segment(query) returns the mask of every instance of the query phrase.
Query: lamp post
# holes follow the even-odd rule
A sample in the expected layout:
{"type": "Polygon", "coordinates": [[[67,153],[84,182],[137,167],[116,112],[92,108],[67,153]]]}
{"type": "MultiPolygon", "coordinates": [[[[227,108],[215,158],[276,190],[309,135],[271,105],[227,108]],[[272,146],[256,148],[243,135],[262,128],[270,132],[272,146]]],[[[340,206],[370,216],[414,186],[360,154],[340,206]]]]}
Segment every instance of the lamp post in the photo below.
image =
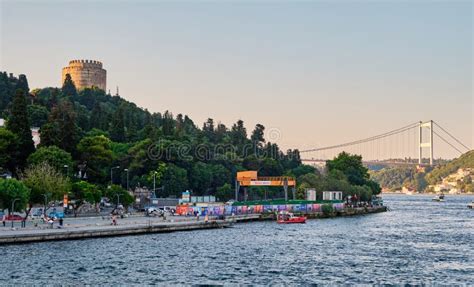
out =
{"type": "Polygon", "coordinates": [[[156,173],[158,172],[154,171],[153,174],[153,192],[154,198],[156,198],[156,194],[155,190],[156,186],[156,173]]]}
{"type": "Polygon", "coordinates": [[[126,183],[127,191],[129,191],[129,169],[124,169],[124,170],[126,173],[126,183]]]}
{"type": "Polygon", "coordinates": [[[120,194],[119,193],[114,194],[117,196],[117,202],[116,207],[117,209],[119,204],[120,194]]]}
{"type": "Polygon", "coordinates": [[[67,165],[62,166],[66,169],[66,177],[68,177],[68,170],[69,166],[67,165]]]}
{"type": "Polygon", "coordinates": [[[14,206],[15,202],[19,200],[18,198],[17,198],[12,201],[12,202],[11,217],[12,215],[11,225],[12,229],[14,227],[13,214],[14,210],[14,206]]]}
{"type": "Polygon", "coordinates": [[[42,194],[44,198],[44,205],[43,216],[46,216],[46,212],[47,198],[47,194],[42,194]]]}
{"type": "Polygon", "coordinates": [[[115,169],[119,169],[120,167],[121,166],[116,166],[114,167],[113,167],[109,170],[112,172],[110,173],[111,177],[111,187],[113,184],[113,170],[115,169]]]}

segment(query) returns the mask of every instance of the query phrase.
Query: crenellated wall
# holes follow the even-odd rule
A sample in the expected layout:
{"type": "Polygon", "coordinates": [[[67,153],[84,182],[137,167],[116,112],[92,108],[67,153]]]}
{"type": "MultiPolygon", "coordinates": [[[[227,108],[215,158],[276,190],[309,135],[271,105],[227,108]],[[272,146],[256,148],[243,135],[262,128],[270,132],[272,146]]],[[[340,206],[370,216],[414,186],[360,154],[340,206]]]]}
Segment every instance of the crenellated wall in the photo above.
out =
{"type": "Polygon", "coordinates": [[[73,81],[75,85],[78,90],[88,87],[92,87],[94,86],[106,91],[106,71],[103,67],[102,62],[94,60],[71,60],[68,66],[62,69],[62,74],[61,87],[64,82],[66,74],[70,74],[73,81]]]}

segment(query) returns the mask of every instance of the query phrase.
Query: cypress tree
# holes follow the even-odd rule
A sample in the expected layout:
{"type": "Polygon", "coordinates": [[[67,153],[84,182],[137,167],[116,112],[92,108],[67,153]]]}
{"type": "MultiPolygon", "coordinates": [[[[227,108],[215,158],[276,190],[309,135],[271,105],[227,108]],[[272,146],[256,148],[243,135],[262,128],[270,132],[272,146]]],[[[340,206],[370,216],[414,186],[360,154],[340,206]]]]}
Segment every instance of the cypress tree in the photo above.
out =
{"type": "Polygon", "coordinates": [[[77,91],[74,82],[73,82],[71,77],[70,74],[66,74],[64,84],[63,82],[62,90],[62,94],[67,98],[72,99],[74,100],[77,96],[77,91]]]}
{"type": "Polygon", "coordinates": [[[118,142],[124,142],[125,140],[125,134],[124,113],[124,109],[123,105],[120,105],[116,112],[114,113],[111,126],[110,135],[112,140],[118,142]]]}
{"type": "Polygon", "coordinates": [[[26,161],[29,155],[34,152],[35,149],[31,131],[30,126],[29,120],[27,112],[27,100],[23,90],[18,89],[14,97],[11,110],[11,114],[8,120],[7,125],[7,129],[14,133],[18,138],[18,149],[14,157],[15,159],[15,163],[18,168],[23,169],[26,165],[26,161]]]}

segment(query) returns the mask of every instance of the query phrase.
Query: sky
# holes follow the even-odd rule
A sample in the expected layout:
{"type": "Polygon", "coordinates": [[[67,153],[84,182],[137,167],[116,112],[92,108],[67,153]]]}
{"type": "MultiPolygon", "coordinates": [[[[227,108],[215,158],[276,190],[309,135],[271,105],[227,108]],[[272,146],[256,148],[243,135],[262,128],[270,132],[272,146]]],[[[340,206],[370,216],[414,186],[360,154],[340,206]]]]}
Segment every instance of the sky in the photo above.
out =
{"type": "MultiPolygon", "coordinates": [[[[225,1],[0,1],[0,71],[27,74],[31,89],[61,85],[61,70],[71,59],[90,59],[102,61],[107,72],[107,87],[114,93],[118,85],[121,96],[152,112],[170,111],[189,115],[199,127],[208,117],[230,126],[239,119],[243,119],[249,131],[259,122],[267,128],[267,136],[284,148],[308,149],[342,143],[372,136],[419,121],[435,120],[469,147],[474,146],[473,115],[473,2],[467,1],[225,1]]],[[[435,157],[453,158],[459,154],[435,138],[435,157]]]]}

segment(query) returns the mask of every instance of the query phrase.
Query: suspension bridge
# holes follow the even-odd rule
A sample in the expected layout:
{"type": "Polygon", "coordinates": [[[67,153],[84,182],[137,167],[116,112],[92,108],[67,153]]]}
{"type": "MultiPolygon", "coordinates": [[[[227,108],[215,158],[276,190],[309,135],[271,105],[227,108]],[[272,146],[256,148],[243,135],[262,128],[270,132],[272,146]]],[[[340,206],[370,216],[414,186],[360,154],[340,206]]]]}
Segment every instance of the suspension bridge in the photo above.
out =
{"type": "Polygon", "coordinates": [[[323,164],[328,160],[333,158],[342,152],[361,155],[365,164],[404,165],[435,165],[434,150],[438,143],[434,144],[435,138],[448,146],[457,153],[462,154],[471,149],[463,143],[450,132],[435,121],[431,120],[426,122],[420,121],[380,134],[366,138],[345,143],[303,150],[300,151],[302,161],[308,163],[323,164]]]}

